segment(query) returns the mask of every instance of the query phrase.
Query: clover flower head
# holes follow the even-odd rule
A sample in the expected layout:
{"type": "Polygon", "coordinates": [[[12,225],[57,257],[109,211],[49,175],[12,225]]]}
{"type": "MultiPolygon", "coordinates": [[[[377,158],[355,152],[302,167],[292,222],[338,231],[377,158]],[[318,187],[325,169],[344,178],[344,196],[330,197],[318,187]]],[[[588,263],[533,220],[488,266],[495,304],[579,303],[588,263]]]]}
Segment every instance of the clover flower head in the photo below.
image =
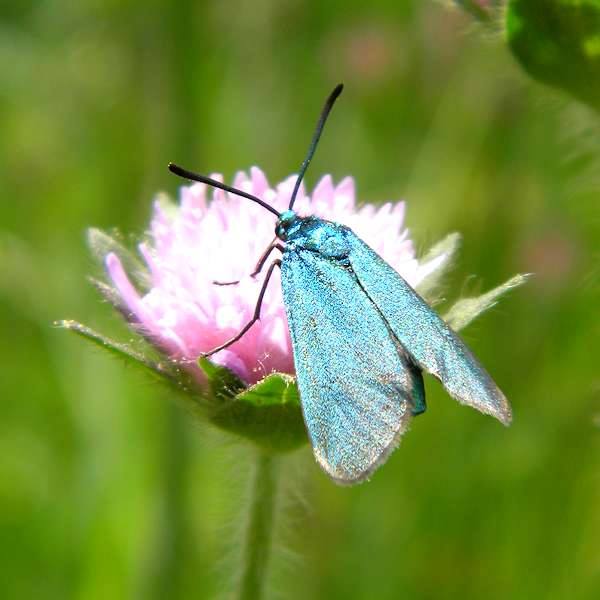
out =
{"type": "MultiPolygon", "coordinates": [[[[139,245],[139,251],[149,271],[149,287],[142,293],[136,288],[116,252],[106,254],[105,264],[111,282],[132,325],[165,354],[184,365],[202,383],[203,375],[196,363],[199,356],[231,338],[252,318],[264,273],[254,278],[249,276],[257,260],[274,236],[274,221],[271,215],[246,199],[200,184],[181,187],[179,207],[161,199],[156,199],[148,239],[139,245]],[[239,280],[239,284],[223,286],[214,283],[239,280]]],[[[448,259],[443,253],[426,261],[417,261],[413,244],[404,225],[405,202],[387,203],[378,207],[366,203],[357,208],[354,179],[347,177],[335,185],[331,176],[325,175],[309,195],[301,186],[294,210],[301,215],[313,214],[348,226],[398,271],[411,286],[416,287],[448,259]]],[[[263,303],[260,320],[236,343],[212,356],[212,361],[228,368],[246,383],[253,384],[273,372],[293,374],[294,368],[290,338],[277,271],[268,287],[263,303]]],[[[297,177],[292,175],[272,188],[260,168],[252,167],[249,173],[239,172],[234,179],[233,186],[259,197],[280,211],[286,210],[297,177]]]]}

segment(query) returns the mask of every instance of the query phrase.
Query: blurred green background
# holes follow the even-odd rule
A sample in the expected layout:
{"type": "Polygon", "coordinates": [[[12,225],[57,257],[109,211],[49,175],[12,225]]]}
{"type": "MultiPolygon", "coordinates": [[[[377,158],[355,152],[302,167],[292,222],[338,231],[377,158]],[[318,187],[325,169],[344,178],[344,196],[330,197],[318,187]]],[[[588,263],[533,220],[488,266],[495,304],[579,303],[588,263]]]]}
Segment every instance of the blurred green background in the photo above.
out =
{"type": "Polygon", "coordinates": [[[282,464],[285,501],[274,553],[270,598],[432,599],[588,599],[600,597],[600,383],[598,364],[600,143],[598,113],[526,78],[497,32],[475,25],[469,16],[438,2],[222,0],[210,2],[25,0],[0,7],[0,159],[2,200],[0,239],[0,594],[2,598],[224,598],[233,586],[250,451],[218,432],[192,424],[158,387],[86,343],[52,326],[54,319],[75,318],[125,341],[131,336],[85,280],[96,271],[84,243],[84,229],[91,225],[141,235],[148,221],[151,198],[158,189],[175,194],[179,182],[165,170],[168,160],[231,178],[235,170],[258,164],[274,183],[297,169],[324,97],[339,80],[347,84],[307,178],[310,187],[323,172],[356,177],[360,201],[408,200],[408,226],[421,251],[452,230],[464,234],[464,245],[446,294],[449,299],[492,287],[519,271],[537,275],[465,331],[463,335],[513,403],[515,418],[511,429],[451,401],[438,384],[428,378],[429,412],[416,420],[401,446],[370,483],[351,489],[337,488],[318,469],[306,447],[282,464]]]}

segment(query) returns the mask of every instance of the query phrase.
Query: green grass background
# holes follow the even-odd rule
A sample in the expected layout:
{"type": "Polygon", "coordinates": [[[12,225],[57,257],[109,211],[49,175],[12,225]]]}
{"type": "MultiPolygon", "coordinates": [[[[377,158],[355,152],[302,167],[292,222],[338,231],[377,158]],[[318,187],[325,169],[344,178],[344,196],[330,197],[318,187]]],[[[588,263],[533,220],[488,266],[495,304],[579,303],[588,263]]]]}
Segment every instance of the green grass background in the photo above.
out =
{"type": "Polygon", "coordinates": [[[231,178],[235,170],[259,164],[274,183],[298,168],[323,99],[338,80],[347,83],[307,179],[310,187],[322,173],[356,177],[360,201],[408,200],[408,224],[421,251],[451,230],[463,232],[464,244],[446,295],[450,299],[491,287],[517,272],[535,272],[535,278],[467,329],[463,335],[513,403],[515,420],[509,429],[452,401],[435,381],[427,380],[429,412],[416,420],[399,449],[369,483],[352,489],[337,488],[317,469],[307,447],[282,463],[285,513],[278,528],[270,592],[272,598],[433,599],[593,599],[600,595],[600,428],[598,322],[600,147],[598,114],[527,79],[498,36],[476,27],[467,17],[437,2],[223,0],[210,2],[25,0],[0,7],[0,329],[0,597],[9,599],[223,598],[233,589],[251,451],[219,433],[190,423],[162,390],[83,341],[52,327],[53,319],[74,318],[126,341],[131,336],[85,281],[96,270],[84,244],[84,229],[90,225],[141,234],[148,223],[151,197],[159,189],[175,194],[179,182],[165,170],[168,160],[231,178]]]}

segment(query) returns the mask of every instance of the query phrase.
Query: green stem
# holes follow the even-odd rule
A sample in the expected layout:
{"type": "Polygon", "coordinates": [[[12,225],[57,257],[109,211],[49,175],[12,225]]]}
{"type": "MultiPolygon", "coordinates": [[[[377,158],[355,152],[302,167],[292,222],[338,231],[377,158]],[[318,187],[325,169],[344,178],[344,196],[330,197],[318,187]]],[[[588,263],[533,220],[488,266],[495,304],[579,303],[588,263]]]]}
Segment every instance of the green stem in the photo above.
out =
{"type": "Polygon", "coordinates": [[[276,506],[277,482],[277,471],[274,458],[270,455],[257,451],[254,473],[250,491],[250,509],[245,536],[242,559],[241,579],[238,596],[238,600],[260,600],[264,594],[269,557],[271,549],[276,506]]]}
{"type": "Polygon", "coordinates": [[[144,599],[157,600],[182,597],[185,584],[185,568],[190,561],[188,557],[193,546],[190,537],[188,522],[187,488],[189,484],[187,475],[190,458],[190,442],[187,429],[186,415],[170,398],[164,398],[164,428],[162,438],[162,453],[160,469],[160,513],[157,523],[154,545],[149,555],[149,560],[145,565],[147,570],[141,580],[142,586],[141,595],[144,599]]]}

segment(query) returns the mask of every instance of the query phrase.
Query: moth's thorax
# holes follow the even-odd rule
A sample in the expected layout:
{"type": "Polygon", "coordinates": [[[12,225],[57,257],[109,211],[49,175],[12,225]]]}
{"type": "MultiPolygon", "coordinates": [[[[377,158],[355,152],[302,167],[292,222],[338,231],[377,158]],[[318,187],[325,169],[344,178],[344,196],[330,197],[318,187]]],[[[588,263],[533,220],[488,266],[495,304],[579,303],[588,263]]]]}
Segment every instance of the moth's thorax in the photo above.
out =
{"type": "Polygon", "coordinates": [[[347,256],[349,249],[346,234],[348,228],[342,225],[313,216],[301,217],[292,211],[285,211],[280,217],[276,226],[275,233],[282,241],[286,242],[286,247],[290,249],[301,248],[317,252],[323,256],[337,258],[347,256]]]}

